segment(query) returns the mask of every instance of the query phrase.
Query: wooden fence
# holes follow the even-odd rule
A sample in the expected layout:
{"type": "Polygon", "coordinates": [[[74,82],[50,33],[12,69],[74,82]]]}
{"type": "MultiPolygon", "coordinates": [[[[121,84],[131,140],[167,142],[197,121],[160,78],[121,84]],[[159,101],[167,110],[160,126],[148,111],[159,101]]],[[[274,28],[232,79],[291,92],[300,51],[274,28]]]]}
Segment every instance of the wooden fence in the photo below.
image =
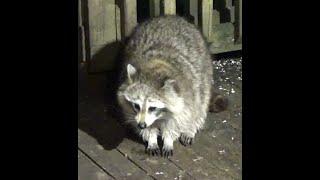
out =
{"type": "Polygon", "coordinates": [[[211,53],[215,54],[230,51],[241,50],[242,24],[242,0],[79,0],[79,61],[88,61],[90,72],[97,72],[112,69],[122,40],[129,35],[133,28],[140,22],[151,17],[155,17],[167,14],[176,14],[184,17],[199,27],[209,44],[211,53]]]}

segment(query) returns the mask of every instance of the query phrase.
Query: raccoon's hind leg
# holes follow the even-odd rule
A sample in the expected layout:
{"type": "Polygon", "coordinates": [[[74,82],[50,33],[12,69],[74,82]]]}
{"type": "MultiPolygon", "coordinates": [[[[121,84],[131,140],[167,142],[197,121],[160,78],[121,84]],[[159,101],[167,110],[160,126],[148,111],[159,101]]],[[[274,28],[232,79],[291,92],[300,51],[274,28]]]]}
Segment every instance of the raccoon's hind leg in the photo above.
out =
{"type": "Polygon", "coordinates": [[[156,128],[150,128],[152,129],[147,128],[142,130],[141,131],[140,135],[141,134],[143,141],[147,142],[146,153],[148,153],[150,155],[159,155],[161,154],[160,151],[157,141],[157,138],[159,134],[159,130],[156,128]]]}

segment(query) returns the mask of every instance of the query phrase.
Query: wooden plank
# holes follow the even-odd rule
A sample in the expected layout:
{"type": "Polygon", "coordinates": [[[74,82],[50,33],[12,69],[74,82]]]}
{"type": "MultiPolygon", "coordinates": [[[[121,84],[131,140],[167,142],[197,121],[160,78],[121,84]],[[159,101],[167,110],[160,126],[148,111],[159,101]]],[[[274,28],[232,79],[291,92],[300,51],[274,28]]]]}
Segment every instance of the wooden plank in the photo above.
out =
{"type": "Polygon", "coordinates": [[[241,116],[234,116],[237,112],[240,105],[241,107],[241,90],[233,85],[233,88],[236,89],[236,94],[229,95],[228,99],[233,101],[229,105],[228,110],[223,112],[217,113],[209,113],[205,125],[205,129],[201,131],[197,135],[194,144],[192,148],[195,152],[201,156],[205,157],[209,162],[223,170],[235,179],[241,179],[242,169],[242,143],[241,116]]]}
{"type": "Polygon", "coordinates": [[[234,0],[225,0],[226,6],[226,7],[229,11],[230,18],[230,22],[234,23],[235,21],[235,8],[232,4],[232,1],[234,0]]]}
{"type": "Polygon", "coordinates": [[[106,173],[95,164],[80,151],[78,149],[78,180],[112,180],[115,179],[106,173]]]}
{"type": "Polygon", "coordinates": [[[164,14],[167,15],[175,15],[176,13],[176,0],[163,0],[164,6],[164,14]]]}
{"type": "Polygon", "coordinates": [[[160,16],[160,0],[149,0],[150,12],[150,17],[156,17],[160,16]]]}
{"type": "Polygon", "coordinates": [[[180,169],[175,165],[167,159],[159,157],[149,156],[145,153],[145,149],[144,145],[141,144],[128,139],[124,139],[122,143],[117,147],[119,151],[120,151],[127,156],[145,170],[147,171],[147,173],[151,175],[157,179],[194,179],[184,171],[180,169]]]}
{"type": "Polygon", "coordinates": [[[222,180],[227,179],[229,180],[233,178],[224,171],[211,163],[207,160],[207,156],[211,156],[212,155],[202,156],[201,156],[193,150],[193,146],[189,147],[185,147],[183,146],[178,142],[175,143],[174,155],[169,159],[175,164],[183,169],[189,174],[196,179],[217,179],[222,180]]]}
{"type": "Polygon", "coordinates": [[[202,20],[202,32],[205,38],[209,41],[211,39],[212,25],[212,18],[213,12],[212,14],[213,8],[213,1],[211,0],[202,0],[201,6],[202,20]]]}
{"type": "Polygon", "coordinates": [[[80,26],[78,29],[78,63],[79,65],[82,61],[83,63],[83,42],[82,44],[83,40],[82,42],[83,39],[82,34],[82,30],[80,26]]]}
{"type": "MultiPolygon", "coordinates": [[[[221,135],[215,138],[211,137],[210,138],[208,133],[202,132],[203,133],[199,133],[193,146],[192,147],[193,151],[197,153],[200,157],[204,157],[206,160],[219,169],[227,174],[233,178],[231,179],[241,179],[241,171],[242,170],[237,167],[241,164],[241,149],[237,150],[238,148],[224,138],[220,138],[224,135],[221,132],[221,135]]],[[[231,142],[231,137],[230,140],[231,142]]]]}
{"type": "Polygon", "coordinates": [[[194,23],[197,27],[199,24],[199,17],[198,12],[199,14],[198,7],[198,1],[200,0],[189,0],[190,6],[189,4],[190,10],[190,15],[193,16],[194,20],[194,23]]]}
{"type": "Polygon", "coordinates": [[[112,69],[114,65],[115,60],[118,47],[117,38],[116,8],[115,4],[115,0],[88,0],[89,29],[90,51],[89,72],[100,72],[112,69]]]}
{"type": "Polygon", "coordinates": [[[115,149],[111,150],[105,150],[104,147],[99,144],[95,139],[84,132],[78,129],[78,144],[79,148],[89,156],[93,160],[103,168],[104,170],[117,179],[133,179],[131,180],[138,179],[152,179],[151,177],[121,154],[120,152],[115,149]]]}
{"type": "Polygon", "coordinates": [[[229,11],[230,9],[230,22],[234,23],[235,21],[235,7],[233,6],[231,7],[230,7],[229,11]]]}
{"type": "Polygon", "coordinates": [[[118,5],[115,5],[116,17],[116,33],[117,41],[121,41],[121,14],[120,9],[118,5]]]}
{"type": "Polygon", "coordinates": [[[220,24],[220,14],[217,10],[213,10],[212,13],[212,25],[215,25],[220,24]]]}
{"type": "Polygon", "coordinates": [[[79,0],[78,7],[78,27],[79,25],[78,34],[79,34],[78,39],[78,62],[85,62],[86,60],[86,56],[85,43],[85,39],[84,24],[83,19],[82,0],[79,0]]]}
{"type": "Polygon", "coordinates": [[[228,96],[230,103],[227,111],[222,112],[218,113],[209,113],[207,120],[206,119],[205,129],[199,132],[196,137],[195,141],[191,148],[197,154],[205,159],[216,167],[230,176],[234,179],[241,179],[242,171],[242,140],[241,119],[241,115],[234,116],[241,108],[241,89],[239,89],[233,85],[232,85],[236,93],[228,96]]]}
{"type": "Polygon", "coordinates": [[[240,1],[239,11],[240,11],[239,15],[240,19],[239,26],[239,32],[240,30],[239,35],[239,41],[242,42],[242,0],[238,0],[240,1]]]}
{"type": "Polygon", "coordinates": [[[126,37],[128,37],[137,24],[137,4],[136,0],[124,0],[118,2],[120,6],[121,16],[121,35],[123,39],[126,37]]]}
{"type": "MultiPolygon", "coordinates": [[[[116,41],[116,29],[115,24],[116,26],[115,17],[115,7],[114,3],[110,2],[108,3],[104,0],[88,0],[89,12],[89,17],[90,39],[90,43],[91,47],[95,46],[99,46],[108,44],[108,43],[116,41]]],[[[96,51],[94,51],[90,54],[94,55],[96,51]]]]}
{"type": "Polygon", "coordinates": [[[235,27],[236,43],[241,43],[242,41],[242,0],[236,0],[235,3],[235,27]]]}
{"type": "Polygon", "coordinates": [[[82,23],[82,19],[81,14],[82,16],[81,10],[82,12],[81,7],[81,0],[77,1],[79,2],[78,5],[78,63],[81,63],[83,59],[83,57],[82,52],[83,54],[82,47],[83,47],[82,40],[83,38],[82,37],[83,33],[82,35],[82,29],[81,27],[82,23]]]}
{"type": "Polygon", "coordinates": [[[229,45],[222,47],[215,47],[211,45],[209,47],[210,52],[213,54],[217,54],[226,52],[237,51],[242,49],[242,44],[229,44],[229,45]]]}

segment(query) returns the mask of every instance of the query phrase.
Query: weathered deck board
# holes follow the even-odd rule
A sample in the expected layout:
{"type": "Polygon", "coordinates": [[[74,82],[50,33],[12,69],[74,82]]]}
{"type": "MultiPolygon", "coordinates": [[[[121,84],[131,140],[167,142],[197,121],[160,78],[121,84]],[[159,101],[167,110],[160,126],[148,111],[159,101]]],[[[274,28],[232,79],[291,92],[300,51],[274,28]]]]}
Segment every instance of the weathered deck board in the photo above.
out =
{"type": "Polygon", "coordinates": [[[180,142],[175,142],[174,147],[174,156],[170,158],[172,161],[191,175],[197,179],[232,179],[232,178],[228,173],[223,171],[216,166],[210,163],[207,159],[207,157],[202,156],[194,150],[194,144],[190,147],[185,147],[178,143],[180,142]]]}
{"type": "Polygon", "coordinates": [[[215,166],[221,171],[223,171],[230,176],[232,176],[232,179],[237,179],[241,176],[241,172],[238,168],[234,168],[235,164],[239,164],[240,160],[239,159],[239,155],[236,155],[232,153],[232,149],[229,147],[233,144],[222,141],[217,141],[218,138],[213,139],[213,138],[208,137],[208,135],[204,133],[199,133],[196,141],[192,148],[199,156],[204,158],[210,163],[215,166]]]}
{"type": "Polygon", "coordinates": [[[82,153],[83,152],[78,151],[78,180],[113,180],[114,178],[110,176],[101,169],[96,165],[82,153]]]}
{"type": "Polygon", "coordinates": [[[96,140],[87,134],[80,130],[78,130],[78,144],[79,148],[87,154],[96,162],[106,171],[110,174],[117,179],[133,179],[131,180],[138,179],[153,179],[149,176],[142,170],[130,161],[119,152],[115,149],[108,151],[103,148],[96,140]]]}
{"type": "Polygon", "coordinates": [[[241,179],[242,162],[241,151],[242,147],[241,134],[242,133],[241,126],[241,116],[234,116],[237,112],[241,111],[241,93],[241,89],[240,89],[233,85],[232,87],[236,93],[229,95],[225,94],[228,98],[230,102],[228,110],[220,113],[216,114],[209,113],[204,130],[197,134],[194,145],[193,145],[192,149],[198,154],[202,157],[204,157],[212,164],[216,166],[223,171],[224,171],[233,177],[233,179],[241,179]]]}
{"type": "Polygon", "coordinates": [[[149,174],[153,176],[157,179],[177,179],[181,178],[186,179],[193,179],[193,178],[180,169],[167,159],[159,157],[155,157],[146,155],[144,146],[142,144],[138,143],[135,142],[128,139],[124,139],[123,142],[116,148],[120,151],[125,154],[132,160],[136,163],[141,167],[146,170],[149,174]]]}

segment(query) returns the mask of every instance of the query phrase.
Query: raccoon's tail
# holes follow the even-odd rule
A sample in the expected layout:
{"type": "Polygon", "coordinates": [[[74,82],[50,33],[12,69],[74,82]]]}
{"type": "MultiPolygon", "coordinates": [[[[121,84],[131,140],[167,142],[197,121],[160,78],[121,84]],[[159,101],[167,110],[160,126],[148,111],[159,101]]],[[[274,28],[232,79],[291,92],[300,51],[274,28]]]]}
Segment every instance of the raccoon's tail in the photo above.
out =
{"type": "Polygon", "coordinates": [[[216,113],[221,112],[227,109],[229,102],[227,98],[219,94],[213,90],[212,89],[211,96],[209,107],[209,112],[211,112],[216,113]]]}

